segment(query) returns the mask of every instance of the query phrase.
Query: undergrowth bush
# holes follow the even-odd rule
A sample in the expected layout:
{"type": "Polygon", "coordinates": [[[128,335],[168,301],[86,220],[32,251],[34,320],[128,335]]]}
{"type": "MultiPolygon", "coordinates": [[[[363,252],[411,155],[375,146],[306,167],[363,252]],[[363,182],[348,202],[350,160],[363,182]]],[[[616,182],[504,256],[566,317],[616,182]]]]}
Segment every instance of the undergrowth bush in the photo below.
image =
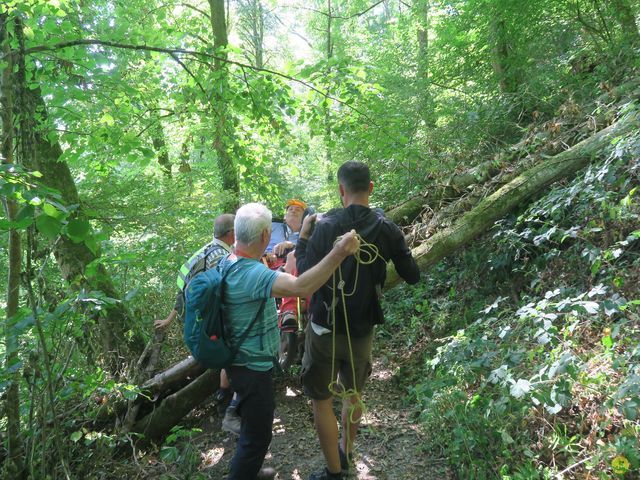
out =
{"type": "Polygon", "coordinates": [[[444,457],[459,477],[483,479],[584,478],[588,471],[592,478],[631,478],[640,472],[639,438],[640,428],[640,318],[639,312],[640,228],[639,173],[640,137],[637,133],[616,143],[608,160],[595,165],[569,183],[557,187],[518,215],[500,222],[484,240],[431,270],[425,283],[413,289],[407,298],[396,292],[387,298],[395,307],[380,335],[399,330],[405,342],[415,342],[423,334],[429,335],[420,372],[411,372],[408,366],[402,372],[413,385],[409,389],[410,402],[419,405],[419,417],[429,435],[425,448],[444,457]]]}

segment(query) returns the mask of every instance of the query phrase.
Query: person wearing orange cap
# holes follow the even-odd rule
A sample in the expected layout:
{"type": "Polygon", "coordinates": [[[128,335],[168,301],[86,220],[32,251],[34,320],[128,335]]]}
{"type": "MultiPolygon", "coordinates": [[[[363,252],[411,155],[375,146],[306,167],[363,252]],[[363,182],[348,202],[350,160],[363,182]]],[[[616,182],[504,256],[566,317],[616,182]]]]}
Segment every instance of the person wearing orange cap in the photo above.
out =
{"type": "Polygon", "coordinates": [[[284,260],[285,254],[293,249],[297,242],[303,219],[307,206],[306,202],[296,199],[291,199],[286,202],[285,218],[283,223],[277,222],[272,222],[272,233],[271,238],[266,250],[267,261],[271,269],[278,268],[284,264],[284,260]]]}

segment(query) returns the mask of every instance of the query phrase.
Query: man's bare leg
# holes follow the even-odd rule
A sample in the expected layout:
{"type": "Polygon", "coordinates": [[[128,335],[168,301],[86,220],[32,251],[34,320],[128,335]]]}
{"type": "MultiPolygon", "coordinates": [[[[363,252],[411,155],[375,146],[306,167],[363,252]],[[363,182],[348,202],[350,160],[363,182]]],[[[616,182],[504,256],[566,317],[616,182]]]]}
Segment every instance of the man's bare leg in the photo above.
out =
{"type": "Polygon", "coordinates": [[[341,472],[340,460],[337,446],[338,442],[338,431],[337,420],[332,408],[333,398],[325,400],[312,400],[315,425],[319,440],[329,471],[333,473],[337,473],[341,472]]]}
{"type": "Polygon", "coordinates": [[[342,413],[342,425],[343,429],[342,433],[341,444],[342,451],[349,456],[351,454],[353,447],[353,443],[359,427],[362,414],[362,410],[360,406],[360,394],[355,394],[343,400],[342,413]]]}

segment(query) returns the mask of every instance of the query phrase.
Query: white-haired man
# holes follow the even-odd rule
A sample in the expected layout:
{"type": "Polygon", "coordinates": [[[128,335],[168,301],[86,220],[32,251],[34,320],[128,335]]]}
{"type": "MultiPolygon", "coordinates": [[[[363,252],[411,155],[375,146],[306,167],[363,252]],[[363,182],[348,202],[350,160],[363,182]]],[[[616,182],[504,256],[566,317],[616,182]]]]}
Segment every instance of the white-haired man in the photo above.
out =
{"type": "MultiPolygon", "coordinates": [[[[248,480],[265,477],[267,473],[261,468],[272,437],[272,426],[275,406],[274,389],[272,374],[279,346],[279,333],[277,323],[277,313],[274,297],[307,297],[323,284],[344,259],[358,250],[359,242],[353,231],[346,233],[319,263],[299,277],[269,269],[260,260],[271,236],[272,214],[266,207],[256,202],[241,207],[236,213],[235,226],[236,242],[234,252],[220,261],[223,273],[230,269],[226,279],[224,299],[227,317],[227,336],[232,344],[239,341],[240,334],[256,319],[251,331],[239,348],[239,352],[228,372],[232,387],[238,394],[240,400],[237,407],[242,419],[240,435],[232,461],[229,476],[230,480],[248,480]]],[[[315,221],[315,215],[305,218],[301,231],[309,233],[315,221]]]]}

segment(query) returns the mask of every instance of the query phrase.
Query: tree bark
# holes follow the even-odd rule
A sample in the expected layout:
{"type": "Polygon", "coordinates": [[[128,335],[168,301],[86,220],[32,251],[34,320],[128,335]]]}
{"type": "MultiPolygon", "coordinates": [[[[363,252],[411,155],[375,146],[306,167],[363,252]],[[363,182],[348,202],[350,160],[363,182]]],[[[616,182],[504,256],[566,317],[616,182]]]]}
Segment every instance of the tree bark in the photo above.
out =
{"type": "Polygon", "coordinates": [[[151,119],[151,121],[156,122],[152,128],[151,135],[152,143],[156,152],[157,159],[161,169],[167,178],[172,178],[172,166],[166,144],[164,130],[158,115],[154,115],[151,119]]]}
{"type": "Polygon", "coordinates": [[[196,361],[193,357],[189,357],[170,368],[158,374],[144,383],[141,388],[150,395],[156,395],[162,392],[173,389],[178,385],[182,384],[189,379],[197,377],[203,373],[206,369],[196,361]]]}
{"type": "MultiPolygon", "coordinates": [[[[64,205],[78,207],[72,218],[84,218],[77,189],[68,165],[60,159],[62,152],[60,144],[56,141],[50,141],[48,137],[49,130],[40,126],[33,129],[36,158],[32,161],[25,162],[25,167],[42,172],[41,183],[60,192],[64,205]]],[[[98,322],[105,361],[112,373],[116,373],[123,367],[123,359],[132,354],[137,357],[144,347],[144,342],[141,334],[131,328],[134,323],[123,304],[119,302],[105,307],[98,322]],[[134,334],[128,335],[132,329],[134,334]]],[[[109,297],[117,299],[119,296],[110,277],[102,265],[98,266],[96,275],[90,278],[85,275],[87,265],[98,258],[84,243],[75,243],[64,234],[54,243],[54,254],[63,278],[75,289],[99,290],[109,297]]],[[[41,119],[46,125],[47,111],[39,89],[28,89],[23,93],[26,100],[23,115],[41,119]]]]}
{"type": "Polygon", "coordinates": [[[514,72],[509,44],[503,14],[496,5],[494,8],[494,14],[490,20],[490,32],[491,38],[490,43],[492,46],[492,64],[494,72],[498,80],[501,93],[511,94],[516,92],[518,87],[514,72]]]}
{"type": "Polygon", "coordinates": [[[135,424],[132,429],[133,432],[144,434],[146,440],[154,441],[160,439],[168,433],[171,429],[177,423],[194,408],[215,392],[219,386],[219,375],[215,375],[214,371],[208,370],[203,373],[195,380],[177,392],[165,398],[159,406],[135,424]]]}
{"type": "Polygon", "coordinates": [[[435,210],[439,205],[443,201],[457,198],[468,190],[472,185],[483,183],[500,173],[500,168],[495,161],[487,161],[465,172],[452,175],[445,185],[434,185],[427,188],[425,194],[413,197],[399,205],[392,208],[386,212],[386,216],[398,225],[409,225],[418,217],[424,208],[428,206],[435,210]]]}
{"type": "MultiPolygon", "coordinates": [[[[571,175],[588,165],[596,155],[610,144],[613,138],[623,135],[640,128],[640,118],[635,114],[629,114],[614,124],[569,149],[526,171],[485,199],[459,219],[455,224],[437,233],[412,251],[421,270],[425,270],[440,260],[456,251],[486,231],[498,220],[517,208],[555,182],[571,175]]],[[[391,263],[387,270],[387,280],[384,288],[390,288],[399,283],[400,279],[391,263]]]]}
{"type": "MultiPolygon", "coordinates": [[[[9,230],[8,251],[8,266],[6,314],[6,319],[4,327],[5,349],[5,368],[7,372],[14,372],[9,375],[9,384],[4,398],[5,404],[4,410],[7,418],[7,449],[8,458],[3,472],[13,478],[22,478],[24,474],[24,452],[21,436],[20,413],[20,393],[19,389],[20,375],[17,338],[13,329],[13,317],[18,313],[20,294],[20,278],[22,258],[21,238],[19,232],[13,228],[9,230]]],[[[10,49],[9,24],[10,18],[4,13],[0,17],[0,43],[6,65],[2,71],[0,89],[2,109],[2,142],[1,151],[3,164],[14,164],[14,142],[15,134],[13,112],[14,107],[13,100],[13,73],[14,69],[12,53],[10,49]]],[[[5,198],[3,202],[7,220],[11,222],[15,220],[17,213],[17,206],[15,201],[5,198]]]]}
{"type": "Polygon", "coordinates": [[[215,127],[213,145],[217,155],[217,160],[222,180],[222,187],[226,195],[222,207],[222,211],[234,212],[239,207],[240,197],[239,179],[237,170],[231,154],[233,147],[235,134],[232,120],[224,94],[229,90],[227,67],[223,60],[227,58],[226,50],[228,42],[225,8],[225,0],[209,0],[212,31],[214,38],[214,46],[217,57],[214,64],[215,69],[218,73],[214,87],[214,99],[215,127]]]}

